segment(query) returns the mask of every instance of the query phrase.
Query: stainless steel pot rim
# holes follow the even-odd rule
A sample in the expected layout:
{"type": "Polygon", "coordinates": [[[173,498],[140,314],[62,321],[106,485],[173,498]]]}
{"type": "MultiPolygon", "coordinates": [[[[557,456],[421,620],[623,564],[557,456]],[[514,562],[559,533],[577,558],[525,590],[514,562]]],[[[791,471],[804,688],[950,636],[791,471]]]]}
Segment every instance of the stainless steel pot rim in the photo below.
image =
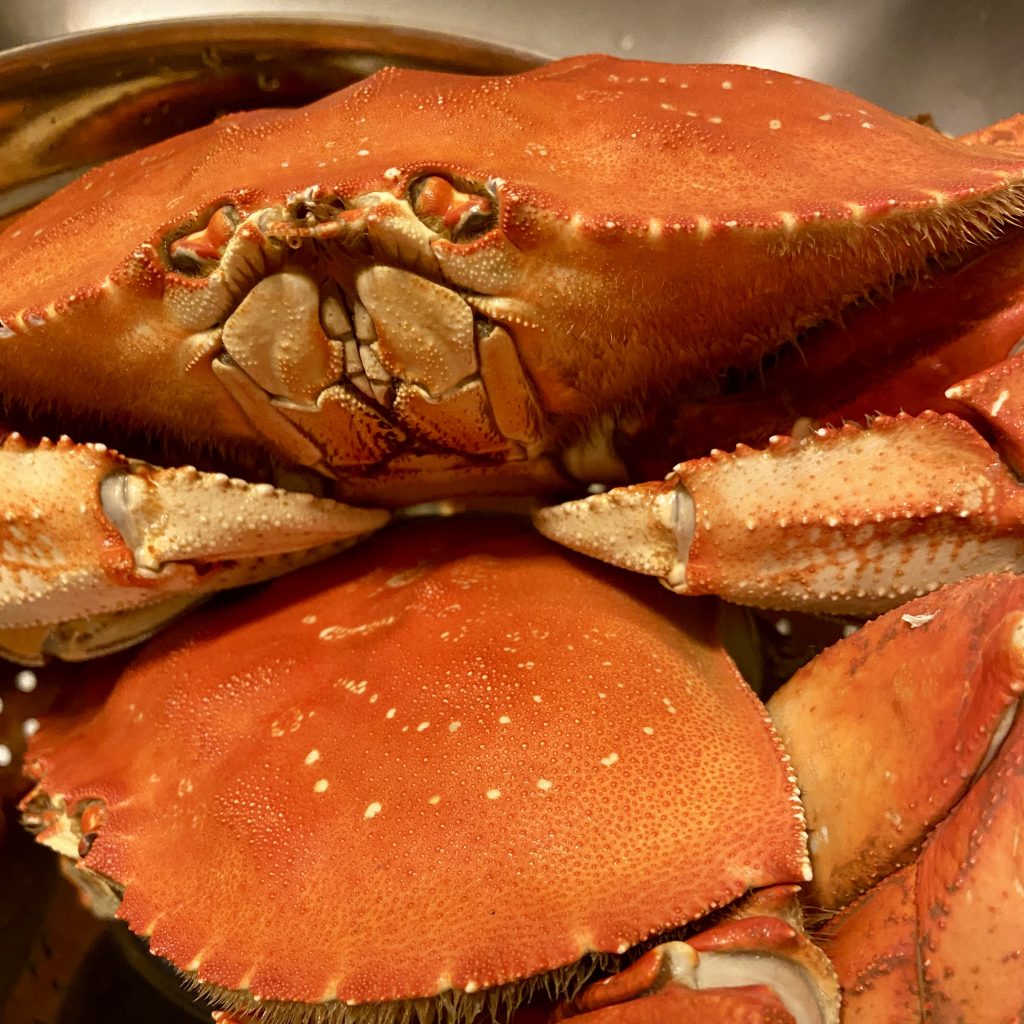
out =
{"type": "Polygon", "coordinates": [[[468,65],[476,58],[499,65],[521,61],[524,68],[555,58],[553,53],[541,53],[458,34],[398,26],[391,23],[304,14],[288,15],[256,13],[172,18],[76,31],[0,51],[0,78],[22,69],[36,74],[48,72],[67,59],[83,55],[98,57],[100,53],[143,50],[147,45],[196,44],[195,34],[202,34],[201,46],[242,45],[262,42],[280,46],[291,44],[322,51],[337,50],[344,40],[350,49],[378,57],[392,53],[406,57],[421,56],[432,63],[437,53],[458,51],[468,65]]]}

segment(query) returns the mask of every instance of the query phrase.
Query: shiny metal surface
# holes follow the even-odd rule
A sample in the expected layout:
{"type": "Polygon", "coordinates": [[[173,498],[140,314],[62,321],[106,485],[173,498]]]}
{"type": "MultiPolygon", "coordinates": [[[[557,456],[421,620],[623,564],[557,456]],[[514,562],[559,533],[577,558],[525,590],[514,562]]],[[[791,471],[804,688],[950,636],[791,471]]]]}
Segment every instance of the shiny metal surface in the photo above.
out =
{"type": "Polygon", "coordinates": [[[0,219],[33,203],[93,164],[199,125],[228,110],[301,104],[355,81],[386,64],[472,72],[515,72],[536,63],[537,58],[491,45],[381,26],[323,25],[269,18],[260,20],[206,19],[201,23],[177,21],[85,33],[0,54],[0,219]]]}
{"type": "Polygon", "coordinates": [[[175,17],[234,16],[248,21],[273,14],[309,19],[308,36],[314,41],[322,30],[317,23],[391,25],[443,33],[552,56],[596,50],[621,55],[673,61],[728,61],[751,63],[817,78],[854,91],[907,116],[930,111],[946,131],[963,132],[1024,107],[1024,0],[716,0],[634,0],[630,3],[533,0],[329,0],[73,0],[1,0],[0,5],[0,48],[66,34],[175,17]]]}

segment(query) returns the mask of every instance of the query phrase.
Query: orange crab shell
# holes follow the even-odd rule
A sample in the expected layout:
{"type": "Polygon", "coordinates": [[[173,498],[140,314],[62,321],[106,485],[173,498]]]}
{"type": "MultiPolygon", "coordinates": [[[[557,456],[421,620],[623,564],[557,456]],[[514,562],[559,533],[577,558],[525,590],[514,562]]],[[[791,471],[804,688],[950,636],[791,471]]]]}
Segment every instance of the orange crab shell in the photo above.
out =
{"type": "Polygon", "coordinates": [[[1020,207],[1006,196],[1024,177],[1024,155],[1006,147],[964,146],[849,94],[779,73],[734,66],[673,66],[590,56],[569,59],[515,77],[477,78],[390,69],[305,109],[240,114],[98,168],[30,213],[1,238],[0,371],[8,391],[96,420],[84,397],[115,391],[122,424],[203,436],[220,443],[252,439],[252,429],[179,326],[168,320],[162,297],[201,288],[202,282],[169,268],[165,245],[225,203],[244,213],[297,199],[310,187],[348,201],[375,191],[402,197],[424,173],[493,183],[501,216],[494,229],[466,244],[440,239],[432,247],[459,292],[502,300],[480,307],[510,331],[545,412],[577,419],[668,390],[729,363],[755,365],[767,349],[856,297],[923,266],[935,244],[956,249],[1020,207]],[[48,367],[59,358],[76,389],[59,393],[48,367]],[[102,355],[80,340],[103,336],[102,355]]]}
{"type": "Polygon", "coordinates": [[[344,562],[315,567],[226,608],[212,621],[168,634],[138,657],[95,718],[48,721],[29,752],[30,771],[56,807],[106,806],[83,865],[125,886],[119,914],[161,954],[209,983],[278,1000],[375,1002],[489,987],[573,963],[590,951],[621,952],[650,935],[690,921],[755,886],[806,878],[805,837],[793,779],[764,711],[716,642],[713,607],[698,601],[681,607],[651,584],[591,567],[508,524],[446,523],[393,532],[344,562]]]}

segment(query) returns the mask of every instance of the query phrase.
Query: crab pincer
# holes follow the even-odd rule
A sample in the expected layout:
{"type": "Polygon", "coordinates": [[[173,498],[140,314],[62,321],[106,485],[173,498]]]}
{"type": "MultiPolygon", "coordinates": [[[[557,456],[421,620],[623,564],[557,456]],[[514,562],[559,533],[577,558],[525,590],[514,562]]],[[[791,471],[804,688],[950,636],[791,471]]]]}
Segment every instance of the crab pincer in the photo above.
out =
{"type": "Polygon", "coordinates": [[[1024,570],[1024,489],[1008,466],[974,428],[958,417],[925,412],[918,416],[877,417],[867,429],[849,423],[840,428],[821,428],[802,438],[774,437],[764,451],[741,445],[732,453],[720,452],[676,466],[664,482],[633,485],[538,511],[534,520],[542,533],[574,549],[658,578],[679,594],[715,594],[748,606],[859,616],[878,614],[912,597],[974,574],[1024,570]]]}
{"type": "Polygon", "coordinates": [[[256,582],[323,557],[383,525],[390,517],[386,511],[358,509],[341,503],[185,467],[164,469],[126,458],[100,444],[74,444],[69,438],[31,443],[13,433],[0,441],[0,479],[4,480],[7,511],[0,523],[0,655],[23,664],[38,665],[52,655],[69,661],[89,658],[135,644],[215,590],[256,582]]]}

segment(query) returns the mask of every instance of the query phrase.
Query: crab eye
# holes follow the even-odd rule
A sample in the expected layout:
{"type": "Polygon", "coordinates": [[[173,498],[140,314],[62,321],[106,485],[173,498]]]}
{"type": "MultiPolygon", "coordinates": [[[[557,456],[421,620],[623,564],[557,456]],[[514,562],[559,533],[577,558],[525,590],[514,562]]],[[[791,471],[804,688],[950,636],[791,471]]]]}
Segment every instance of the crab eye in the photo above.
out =
{"type": "Polygon", "coordinates": [[[235,207],[228,205],[216,209],[210,216],[205,225],[200,228],[181,234],[169,241],[167,248],[168,259],[173,269],[191,276],[204,276],[210,273],[219,263],[240,221],[240,217],[235,207]]]}
{"type": "Polygon", "coordinates": [[[494,227],[497,211],[495,182],[480,186],[466,185],[474,191],[465,191],[441,176],[431,175],[414,182],[409,191],[410,203],[415,214],[426,226],[453,241],[467,241],[482,234],[494,227]]]}

